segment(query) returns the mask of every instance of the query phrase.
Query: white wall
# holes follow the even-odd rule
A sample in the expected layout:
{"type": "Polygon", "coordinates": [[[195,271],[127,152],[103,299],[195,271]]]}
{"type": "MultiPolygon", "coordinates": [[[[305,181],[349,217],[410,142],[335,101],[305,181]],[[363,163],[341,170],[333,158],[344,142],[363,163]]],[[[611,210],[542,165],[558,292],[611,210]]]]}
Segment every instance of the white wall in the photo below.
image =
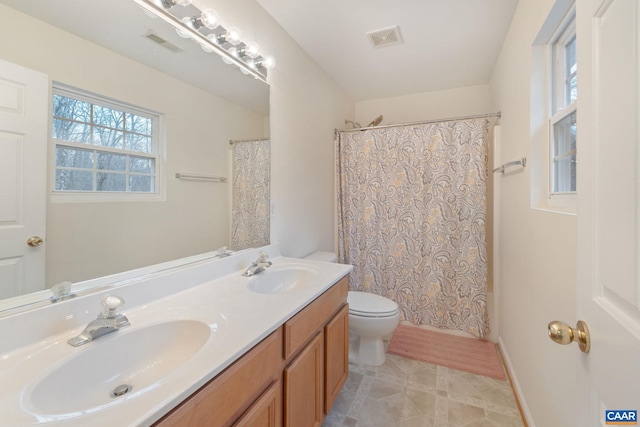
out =
{"type": "Polygon", "coordinates": [[[394,124],[464,116],[469,115],[489,113],[490,90],[489,85],[478,85],[459,88],[394,97],[369,100],[357,102],[355,108],[355,121],[365,126],[382,113],[384,117],[382,124],[394,124]]]}
{"type": "Polygon", "coordinates": [[[244,40],[256,40],[264,51],[275,56],[278,65],[269,73],[268,81],[271,86],[271,106],[272,188],[271,193],[273,210],[271,241],[280,243],[282,255],[300,257],[317,250],[334,250],[334,181],[333,170],[334,160],[333,129],[343,127],[345,118],[353,117],[354,102],[327,77],[319,67],[271,17],[253,0],[241,0],[232,2],[219,0],[200,0],[194,3],[201,7],[206,5],[217,10],[224,25],[234,25],[242,30],[244,40]]]}
{"type": "MultiPolygon", "coordinates": [[[[555,345],[547,336],[547,323],[558,318],[574,324],[576,320],[576,216],[531,208],[531,166],[519,173],[496,177],[495,184],[499,198],[496,202],[498,218],[499,253],[494,254],[499,260],[499,269],[495,272],[497,284],[500,340],[508,356],[531,421],[539,427],[575,425],[575,369],[573,365],[576,349],[555,345]]],[[[509,32],[491,79],[492,110],[501,110],[501,155],[503,162],[523,156],[531,157],[530,107],[531,45],[553,5],[552,0],[520,0],[509,32]]]]}
{"type": "Polygon", "coordinates": [[[166,118],[167,142],[167,182],[166,201],[113,203],[47,203],[47,286],[63,280],[79,281],[216,249],[229,241],[229,185],[204,182],[185,182],[173,178],[174,172],[187,171],[230,176],[228,157],[228,140],[254,137],[264,133],[264,117],[194,87],[10,9],[0,4],[0,26],[3,37],[17,39],[20,43],[0,43],[0,58],[43,72],[53,80],[163,113],[166,118]]]}

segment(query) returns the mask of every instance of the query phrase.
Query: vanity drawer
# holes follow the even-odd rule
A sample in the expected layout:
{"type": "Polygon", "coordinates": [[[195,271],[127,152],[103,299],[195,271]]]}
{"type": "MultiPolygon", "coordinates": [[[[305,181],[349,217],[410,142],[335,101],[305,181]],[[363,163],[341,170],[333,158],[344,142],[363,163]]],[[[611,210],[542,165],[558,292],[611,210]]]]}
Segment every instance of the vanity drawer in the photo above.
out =
{"type": "Polygon", "coordinates": [[[282,329],[280,328],[262,341],[233,364],[186,400],[179,406],[154,425],[154,427],[216,427],[229,426],[236,420],[252,405],[257,401],[269,386],[279,381],[282,367],[281,353],[282,343],[282,329]]]}
{"type": "Polygon", "coordinates": [[[286,361],[299,350],[307,342],[314,336],[316,331],[320,330],[333,315],[336,312],[346,303],[348,290],[348,277],[344,277],[305,308],[284,324],[284,339],[283,356],[286,361]]]}

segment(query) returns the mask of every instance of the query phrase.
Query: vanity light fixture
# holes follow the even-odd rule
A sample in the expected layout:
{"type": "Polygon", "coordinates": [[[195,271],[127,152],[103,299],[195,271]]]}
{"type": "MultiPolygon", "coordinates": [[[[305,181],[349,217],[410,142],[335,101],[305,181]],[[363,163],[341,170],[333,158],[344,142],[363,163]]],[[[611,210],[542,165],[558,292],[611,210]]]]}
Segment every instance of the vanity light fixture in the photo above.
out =
{"type": "Polygon", "coordinates": [[[266,82],[267,72],[275,66],[275,60],[270,56],[262,56],[258,43],[252,42],[242,43],[240,30],[235,27],[226,28],[221,25],[218,15],[213,9],[208,9],[201,10],[192,5],[192,0],[132,0],[143,8],[146,13],[157,17],[172,25],[180,36],[184,38],[190,38],[199,43],[202,49],[207,52],[217,52],[225,63],[236,66],[244,73],[266,82]],[[173,7],[177,5],[182,7],[173,7]]]}
{"type": "Polygon", "coordinates": [[[192,2],[192,0],[161,0],[161,2],[162,6],[166,9],[168,9],[176,5],[185,6],[189,6],[192,2]]]}

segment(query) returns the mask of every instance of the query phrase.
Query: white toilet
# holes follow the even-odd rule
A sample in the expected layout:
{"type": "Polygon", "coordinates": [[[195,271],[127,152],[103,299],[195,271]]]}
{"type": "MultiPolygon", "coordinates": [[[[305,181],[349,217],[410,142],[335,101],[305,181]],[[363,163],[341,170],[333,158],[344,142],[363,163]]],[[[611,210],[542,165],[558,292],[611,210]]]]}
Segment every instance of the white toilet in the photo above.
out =
{"type": "MultiPolygon", "coordinates": [[[[362,365],[381,366],[385,361],[385,351],[382,339],[393,333],[399,322],[399,309],[397,303],[387,298],[375,294],[364,292],[348,291],[350,345],[349,360],[354,363],[362,365]]],[[[304,259],[329,262],[336,262],[336,254],[329,252],[315,252],[304,259]]]]}
{"type": "Polygon", "coordinates": [[[349,360],[357,364],[379,366],[385,362],[385,351],[383,343],[383,338],[391,335],[397,326],[400,318],[398,305],[394,301],[376,294],[364,292],[348,291],[349,315],[350,347],[349,360]]]}

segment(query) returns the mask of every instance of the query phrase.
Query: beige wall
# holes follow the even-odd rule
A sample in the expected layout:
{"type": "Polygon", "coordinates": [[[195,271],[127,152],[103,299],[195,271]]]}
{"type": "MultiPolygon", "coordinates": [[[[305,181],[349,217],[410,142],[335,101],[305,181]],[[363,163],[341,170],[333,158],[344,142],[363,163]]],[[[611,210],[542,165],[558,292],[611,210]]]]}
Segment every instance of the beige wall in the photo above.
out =
{"type": "MultiPolygon", "coordinates": [[[[499,262],[495,280],[498,297],[498,311],[500,340],[507,355],[531,425],[544,426],[567,426],[575,424],[575,370],[573,363],[576,349],[559,346],[550,341],[546,331],[548,322],[555,319],[574,323],[576,314],[576,216],[531,208],[531,164],[523,172],[495,178],[496,195],[498,249],[495,255],[499,262]]],[[[509,32],[491,79],[492,110],[502,110],[500,155],[504,162],[523,156],[531,157],[530,101],[531,97],[531,46],[554,3],[549,0],[520,0],[509,32]]],[[[580,64],[582,70],[587,64],[580,64]]]]}
{"type": "Polygon", "coordinates": [[[489,113],[489,85],[478,85],[459,88],[394,97],[361,101],[356,103],[354,120],[365,126],[381,114],[385,115],[382,124],[394,124],[427,120],[449,118],[477,114],[489,113]]]}
{"type": "Polygon", "coordinates": [[[53,203],[48,199],[47,212],[47,286],[63,280],[78,281],[216,249],[229,241],[229,185],[204,182],[185,182],[173,178],[174,172],[187,171],[230,176],[228,139],[255,137],[264,133],[264,117],[123,57],[0,5],[0,26],[3,37],[19,39],[21,43],[0,43],[0,58],[49,74],[50,79],[163,113],[166,117],[167,163],[165,172],[167,177],[166,200],[155,202],[95,203],[53,203]]]}

